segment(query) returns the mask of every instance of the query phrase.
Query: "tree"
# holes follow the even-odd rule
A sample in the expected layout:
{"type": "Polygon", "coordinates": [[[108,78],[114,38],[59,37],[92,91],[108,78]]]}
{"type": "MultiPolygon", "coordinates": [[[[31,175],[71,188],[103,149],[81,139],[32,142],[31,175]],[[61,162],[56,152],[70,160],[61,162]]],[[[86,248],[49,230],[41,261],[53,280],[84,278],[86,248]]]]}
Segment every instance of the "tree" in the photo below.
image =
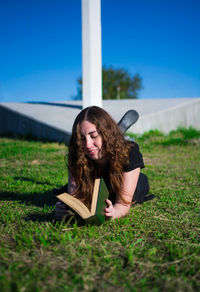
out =
{"type": "MultiPolygon", "coordinates": [[[[106,66],[103,66],[102,71],[103,93],[103,99],[136,99],[138,96],[138,91],[143,88],[142,87],[142,80],[138,73],[133,76],[125,69],[121,68],[120,69],[116,69],[111,66],[107,68],[106,66]]],[[[77,89],[78,93],[75,99],[82,99],[82,78],[78,78],[77,83],[79,84],[78,85],[77,89]]]]}

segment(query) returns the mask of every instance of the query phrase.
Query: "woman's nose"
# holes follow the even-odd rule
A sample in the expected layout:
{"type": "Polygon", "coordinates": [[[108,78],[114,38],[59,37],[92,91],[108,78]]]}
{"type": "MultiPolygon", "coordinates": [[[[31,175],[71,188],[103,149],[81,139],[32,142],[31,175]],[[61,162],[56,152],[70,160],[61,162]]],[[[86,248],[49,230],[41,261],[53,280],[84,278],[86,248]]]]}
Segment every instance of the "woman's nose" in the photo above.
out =
{"type": "Polygon", "coordinates": [[[86,138],[85,145],[87,149],[91,148],[92,142],[90,138],[86,138]]]}

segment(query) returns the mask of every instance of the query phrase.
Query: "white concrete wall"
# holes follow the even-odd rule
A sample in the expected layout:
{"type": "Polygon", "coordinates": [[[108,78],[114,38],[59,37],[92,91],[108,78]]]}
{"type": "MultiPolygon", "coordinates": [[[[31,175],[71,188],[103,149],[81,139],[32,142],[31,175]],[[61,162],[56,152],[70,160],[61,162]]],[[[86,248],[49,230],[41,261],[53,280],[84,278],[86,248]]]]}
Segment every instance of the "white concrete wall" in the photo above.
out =
{"type": "Polygon", "coordinates": [[[200,99],[196,99],[191,102],[190,101],[174,107],[171,107],[165,110],[162,110],[158,112],[150,114],[140,116],[140,117],[137,123],[128,130],[131,132],[141,134],[150,130],[157,129],[167,134],[172,130],[176,130],[179,127],[189,128],[191,126],[196,129],[200,130],[200,99]]]}
{"type": "MultiPolygon", "coordinates": [[[[11,133],[25,136],[30,134],[40,139],[42,139],[68,142],[71,135],[72,126],[75,118],[81,110],[81,101],[70,101],[67,103],[52,103],[42,104],[20,103],[0,103],[0,135],[11,133]]],[[[150,130],[157,129],[165,133],[169,133],[171,130],[175,130],[180,126],[186,128],[191,126],[196,129],[200,130],[200,98],[187,98],[183,99],[171,99],[159,100],[155,99],[149,100],[104,100],[103,103],[104,109],[109,112],[114,119],[118,122],[127,110],[134,109],[139,112],[139,120],[127,131],[140,134],[150,130]]]]}

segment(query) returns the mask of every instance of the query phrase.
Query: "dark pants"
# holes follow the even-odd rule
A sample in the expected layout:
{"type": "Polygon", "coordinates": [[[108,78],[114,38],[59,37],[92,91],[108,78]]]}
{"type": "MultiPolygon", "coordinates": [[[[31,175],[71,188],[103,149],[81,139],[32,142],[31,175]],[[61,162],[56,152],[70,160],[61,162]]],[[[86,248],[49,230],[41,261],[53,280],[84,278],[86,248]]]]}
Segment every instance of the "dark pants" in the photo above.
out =
{"type": "Polygon", "coordinates": [[[146,196],[149,192],[149,184],[148,179],[146,175],[142,173],[140,173],[136,189],[133,197],[133,201],[136,201],[136,203],[143,203],[145,201],[146,197],[146,196]]]}

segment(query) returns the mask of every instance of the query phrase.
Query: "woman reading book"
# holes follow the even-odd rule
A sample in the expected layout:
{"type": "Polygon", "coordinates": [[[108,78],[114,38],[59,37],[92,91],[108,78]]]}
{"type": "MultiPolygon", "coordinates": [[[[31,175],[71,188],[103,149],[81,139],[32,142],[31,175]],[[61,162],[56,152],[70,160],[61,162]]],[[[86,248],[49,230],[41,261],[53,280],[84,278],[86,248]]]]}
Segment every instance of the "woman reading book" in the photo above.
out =
{"type": "MultiPolygon", "coordinates": [[[[124,139],[124,136],[118,125],[106,111],[96,106],[92,106],[81,111],[76,118],[73,126],[71,139],[69,143],[68,164],[69,177],[68,180],[68,190],[64,187],[56,191],[57,194],[66,191],[80,200],[89,208],[91,204],[91,196],[94,184],[94,180],[99,177],[103,177],[109,191],[109,197],[106,201],[105,216],[112,219],[123,217],[128,213],[132,202],[141,203],[145,200],[149,190],[148,178],[139,172],[144,166],[143,159],[138,146],[135,142],[131,142],[124,139]]],[[[57,202],[57,208],[63,208],[63,203],[57,202]]]]}

